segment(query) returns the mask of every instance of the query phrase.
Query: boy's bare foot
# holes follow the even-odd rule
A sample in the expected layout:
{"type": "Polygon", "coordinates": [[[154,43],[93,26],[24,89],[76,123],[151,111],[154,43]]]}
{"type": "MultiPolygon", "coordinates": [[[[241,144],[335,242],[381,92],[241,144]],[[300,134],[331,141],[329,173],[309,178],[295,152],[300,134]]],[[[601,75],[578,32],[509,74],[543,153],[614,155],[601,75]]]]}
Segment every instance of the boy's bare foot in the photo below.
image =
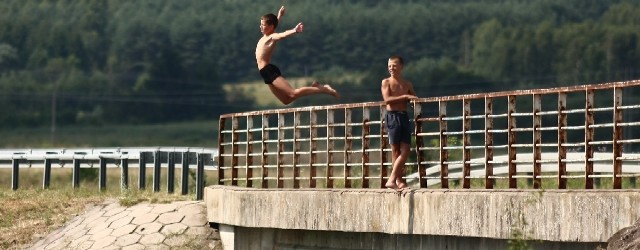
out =
{"type": "Polygon", "coordinates": [[[396,184],[399,189],[403,189],[408,187],[408,185],[404,182],[397,182],[396,184]]]}
{"type": "Polygon", "coordinates": [[[325,84],[324,87],[327,91],[327,93],[335,97],[335,98],[339,98],[340,97],[339,93],[328,84],[325,84]]]}
{"type": "Polygon", "coordinates": [[[326,84],[322,85],[322,84],[316,81],[313,81],[311,85],[311,87],[315,87],[321,89],[327,94],[334,96],[335,98],[339,98],[340,97],[339,93],[328,84],[326,84]]]}
{"type": "Polygon", "coordinates": [[[388,181],[385,185],[385,187],[389,189],[393,189],[397,191],[402,190],[393,182],[389,183],[388,181]]]}

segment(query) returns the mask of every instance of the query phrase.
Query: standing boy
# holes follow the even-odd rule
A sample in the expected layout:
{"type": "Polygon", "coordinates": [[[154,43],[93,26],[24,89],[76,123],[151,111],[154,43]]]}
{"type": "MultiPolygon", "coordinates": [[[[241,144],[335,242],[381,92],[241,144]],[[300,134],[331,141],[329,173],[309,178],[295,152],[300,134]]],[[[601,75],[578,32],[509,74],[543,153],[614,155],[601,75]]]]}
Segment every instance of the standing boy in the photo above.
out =
{"type": "Polygon", "coordinates": [[[381,87],[382,94],[386,107],[385,123],[387,128],[389,141],[392,149],[392,171],[385,185],[388,188],[399,190],[407,187],[407,182],[403,179],[405,163],[410,153],[411,139],[411,127],[407,110],[409,101],[418,98],[415,94],[411,83],[402,77],[402,72],[404,64],[403,59],[399,56],[393,56],[388,59],[388,71],[390,76],[382,80],[381,87]]]}
{"type": "Polygon", "coordinates": [[[302,32],[304,27],[302,23],[298,23],[294,28],[277,34],[275,31],[281,18],[285,13],[285,9],[283,5],[279,10],[277,18],[274,14],[267,14],[261,17],[260,28],[263,35],[258,41],[255,52],[257,66],[264,81],[269,87],[271,91],[282,103],[286,105],[292,102],[298,98],[304,96],[316,94],[326,94],[331,95],[337,98],[339,97],[338,93],[328,85],[322,85],[314,81],[310,86],[294,89],[282,75],[279,69],[274,65],[270,63],[271,57],[276,47],[277,42],[294,34],[302,32]]]}

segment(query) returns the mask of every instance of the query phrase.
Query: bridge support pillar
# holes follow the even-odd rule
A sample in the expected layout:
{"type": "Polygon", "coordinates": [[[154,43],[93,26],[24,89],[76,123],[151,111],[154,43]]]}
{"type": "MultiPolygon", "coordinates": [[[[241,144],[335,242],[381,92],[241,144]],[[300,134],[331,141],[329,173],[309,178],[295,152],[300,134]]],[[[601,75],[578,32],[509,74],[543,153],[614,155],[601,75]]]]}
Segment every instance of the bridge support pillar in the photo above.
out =
{"type": "Polygon", "coordinates": [[[223,249],[227,250],[231,250],[235,249],[235,227],[232,225],[220,224],[219,226],[219,230],[220,238],[222,242],[223,246],[223,249]]]}

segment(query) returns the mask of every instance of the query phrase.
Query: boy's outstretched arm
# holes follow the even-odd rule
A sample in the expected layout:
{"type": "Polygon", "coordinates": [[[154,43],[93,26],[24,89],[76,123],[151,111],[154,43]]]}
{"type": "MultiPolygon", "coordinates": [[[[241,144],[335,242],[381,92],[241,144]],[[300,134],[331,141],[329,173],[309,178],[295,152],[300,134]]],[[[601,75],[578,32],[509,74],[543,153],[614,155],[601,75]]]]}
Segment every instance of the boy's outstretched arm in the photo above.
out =
{"type": "Polygon", "coordinates": [[[282,7],[279,9],[277,17],[278,21],[282,20],[281,19],[281,16],[282,18],[285,14],[286,10],[284,6],[280,6],[282,7]]]}
{"type": "Polygon", "coordinates": [[[281,40],[294,34],[302,32],[304,28],[304,26],[302,23],[298,23],[293,29],[287,30],[279,33],[275,33],[271,35],[271,38],[276,41],[281,40]]]}

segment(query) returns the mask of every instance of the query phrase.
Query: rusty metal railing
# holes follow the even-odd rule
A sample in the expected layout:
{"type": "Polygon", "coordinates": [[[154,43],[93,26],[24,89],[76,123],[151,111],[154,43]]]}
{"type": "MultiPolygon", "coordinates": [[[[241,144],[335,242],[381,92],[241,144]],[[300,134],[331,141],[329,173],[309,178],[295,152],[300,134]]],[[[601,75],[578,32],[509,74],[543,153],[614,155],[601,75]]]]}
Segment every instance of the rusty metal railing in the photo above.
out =
{"type": "MultiPolygon", "coordinates": [[[[426,98],[413,101],[413,122],[415,130],[412,156],[407,162],[407,174],[403,177],[418,187],[452,188],[450,181],[454,182],[454,187],[469,188],[603,188],[617,189],[635,186],[635,179],[640,173],[640,154],[633,153],[640,150],[640,133],[634,132],[640,124],[640,100],[634,97],[639,88],[640,80],[604,84],[426,98]]],[[[388,144],[383,120],[385,109],[382,102],[361,103],[269,110],[220,115],[218,142],[219,184],[253,187],[274,188],[383,188],[391,166],[390,148],[388,144]]]]}

